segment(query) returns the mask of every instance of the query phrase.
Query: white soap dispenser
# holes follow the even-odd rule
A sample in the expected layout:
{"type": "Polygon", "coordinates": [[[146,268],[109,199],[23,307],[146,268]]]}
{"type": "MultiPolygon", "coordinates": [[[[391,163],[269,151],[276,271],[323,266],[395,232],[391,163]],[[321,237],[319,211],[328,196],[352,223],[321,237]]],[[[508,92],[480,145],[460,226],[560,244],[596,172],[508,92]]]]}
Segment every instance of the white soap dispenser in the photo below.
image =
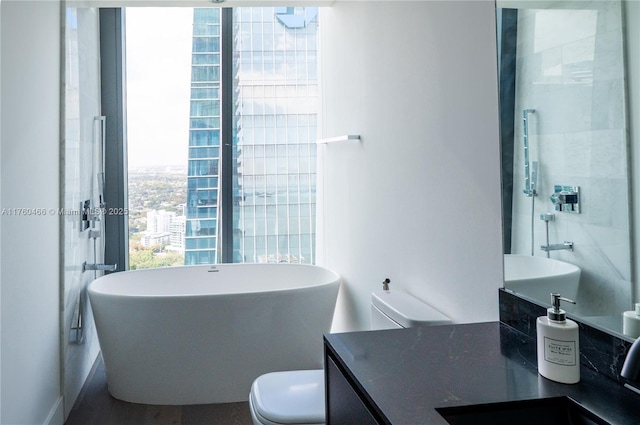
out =
{"type": "Polygon", "coordinates": [[[546,378],[561,383],[572,384],[580,382],[579,330],[578,326],[574,321],[567,319],[565,311],[560,308],[560,301],[575,303],[574,301],[567,299],[556,293],[551,293],[552,307],[547,310],[547,316],[538,317],[536,326],[537,332],[537,360],[539,374],[546,378]]]}
{"type": "Polygon", "coordinates": [[[623,312],[623,334],[624,334],[633,338],[637,338],[640,337],[640,303],[635,303],[635,311],[627,311],[623,312]]]}

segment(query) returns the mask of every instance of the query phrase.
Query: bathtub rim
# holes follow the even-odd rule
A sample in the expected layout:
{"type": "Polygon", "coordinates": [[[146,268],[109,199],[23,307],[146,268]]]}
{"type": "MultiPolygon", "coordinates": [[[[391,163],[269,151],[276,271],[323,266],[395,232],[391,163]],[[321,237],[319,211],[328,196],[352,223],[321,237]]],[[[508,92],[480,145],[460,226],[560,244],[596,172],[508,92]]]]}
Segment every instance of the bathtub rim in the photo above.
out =
{"type": "Polygon", "coordinates": [[[219,296],[234,296],[246,294],[260,294],[277,293],[287,291],[308,289],[328,285],[341,284],[341,276],[334,271],[323,266],[307,264],[273,263],[225,263],[212,265],[185,265],[123,271],[104,275],[90,282],[87,289],[90,296],[109,297],[144,298],[178,298],[219,296]],[[228,292],[202,292],[192,291],[165,293],[135,293],[113,290],[110,285],[114,279],[122,279],[121,273],[127,273],[127,275],[159,273],[168,270],[173,270],[200,269],[220,269],[234,266],[239,267],[249,267],[278,268],[291,267],[322,270],[324,277],[317,282],[296,286],[277,287],[265,289],[255,288],[244,290],[228,292]]]}
{"type": "Polygon", "coordinates": [[[560,278],[578,273],[580,276],[582,271],[580,267],[574,264],[561,260],[543,257],[518,254],[504,254],[504,279],[505,283],[515,283],[524,281],[543,280],[556,276],[560,278]],[[519,273],[518,277],[508,278],[507,273],[507,258],[515,259],[520,258],[534,259],[535,262],[542,263],[550,263],[563,269],[558,272],[558,270],[553,274],[545,274],[541,273],[529,274],[526,275],[519,273]]]}

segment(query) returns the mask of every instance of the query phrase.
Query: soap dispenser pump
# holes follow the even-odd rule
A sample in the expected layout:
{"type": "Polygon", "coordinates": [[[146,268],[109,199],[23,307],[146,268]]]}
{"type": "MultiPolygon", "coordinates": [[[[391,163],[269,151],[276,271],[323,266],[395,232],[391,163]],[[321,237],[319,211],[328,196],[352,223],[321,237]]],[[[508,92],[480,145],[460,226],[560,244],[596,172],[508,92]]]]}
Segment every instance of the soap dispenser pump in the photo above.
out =
{"type": "Polygon", "coordinates": [[[563,297],[559,294],[551,293],[551,299],[552,307],[547,310],[547,316],[538,317],[536,326],[537,332],[537,360],[539,374],[546,378],[561,383],[572,384],[580,382],[579,339],[579,329],[577,323],[566,318],[566,312],[560,308],[560,302],[563,301],[575,304],[575,301],[563,297]]]}

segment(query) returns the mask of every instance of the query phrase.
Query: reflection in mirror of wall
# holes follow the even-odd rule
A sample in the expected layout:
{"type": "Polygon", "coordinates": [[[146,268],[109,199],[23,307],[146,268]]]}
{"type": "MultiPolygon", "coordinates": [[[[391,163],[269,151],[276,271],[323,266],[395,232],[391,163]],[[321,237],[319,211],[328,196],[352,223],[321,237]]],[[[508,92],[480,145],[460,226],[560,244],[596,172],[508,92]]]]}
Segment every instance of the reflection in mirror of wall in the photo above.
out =
{"type": "MultiPolygon", "coordinates": [[[[635,121],[628,119],[627,80],[625,70],[625,5],[619,1],[593,1],[515,2],[498,0],[498,26],[504,215],[505,253],[550,258],[577,265],[581,270],[576,307],[566,309],[596,324],[604,325],[616,332],[622,332],[622,312],[630,309],[633,302],[630,211],[629,132],[635,121]],[[579,189],[579,209],[577,193],[562,188],[579,189]]],[[[549,299],[536,300],[548,304],[549,299]]]]}

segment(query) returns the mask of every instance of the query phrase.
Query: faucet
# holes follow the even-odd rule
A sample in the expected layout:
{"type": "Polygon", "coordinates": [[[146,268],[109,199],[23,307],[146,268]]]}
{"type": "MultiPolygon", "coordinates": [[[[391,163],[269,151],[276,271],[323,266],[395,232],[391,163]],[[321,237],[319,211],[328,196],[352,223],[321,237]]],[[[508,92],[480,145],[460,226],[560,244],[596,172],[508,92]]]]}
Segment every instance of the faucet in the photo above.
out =
{"type": "Polygon", "coordinates": [[[574,243],[572,242],[565,241],[564,243],[560,244],[553,244],[541,245],[540,249],[546,252],[558,250],[568,250],[573,251],[574,247],[574,243]]]}
{"type": "MultiPolygon", "coordinates": [[[[640,380],[640,338],[637,338],[632,345],[625,359],[621,372],[621,376],[634,383],[638,383],[640,380]]],[[[624,386],[629,389],[639,394],[640,394],[640,389],[627,382],[624,386]]]]}
{"type": "Polygon", "coordinates": [[[82,266],[82,271],[92,270],[111,271],[116,271],[117,269],[117,264],[110,265],[104,264],[92,264],[88,263],[85,261],[82,266]]]}

